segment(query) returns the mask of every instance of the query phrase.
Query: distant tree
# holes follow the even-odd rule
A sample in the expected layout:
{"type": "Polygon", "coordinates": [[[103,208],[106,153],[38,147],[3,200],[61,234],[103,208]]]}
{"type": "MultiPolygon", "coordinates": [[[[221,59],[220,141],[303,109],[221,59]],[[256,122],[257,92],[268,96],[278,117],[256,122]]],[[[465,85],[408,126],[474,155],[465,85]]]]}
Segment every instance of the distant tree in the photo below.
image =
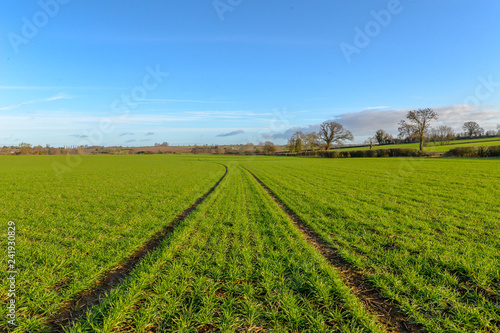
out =
{"type": "Polygon", "coordinates": [[[491,137],[492,137],[496,136],[497,132],[496,130],[489,130],[485,132],[485,135],[491,137]]]}
{"type": "Polygon", "coordinates": [[[252,155],[254,152],[254,144],[249,142],[247,144],[243,145],[243,153],[246,155],[252,155]]]}
{"type": "Polygon", "coordinates": [[[333,121],[328,121],[320,124],[320,129],[318,133],[318,138],[324,142],[324,146],[325,150],[329,149],[332,143],[340,144],[347,140],[353,141],[354,138],[351,132],[343,127],[343,125],[333,121]]]}
{"type": "Polygon", "coordinates": [[[456,135],[454,131],[451,127],[443,125],[439,126],[440,127],[430,129],[429,134],[429,140],[432,140],[435,145],[437,141],[439,141],[441,145],[447,144],[456,137],[456,135]]]}
{"type": "Polygon", "coordinates": [[[264,153],[264,149],[265,143],[263,142],[259,142],[259,143],[255,148],[256,154],[262,154],[264,153]]]}
{"type": "Polygon", "coordinates": [[[372,149],[374,144],[378,143],[378,141],[376,137],[370,137],[366,139],[364,143],[370,146],[370,150],[372,149]]]}
{"type": "Polygon", "coordinates": [[[295,150],[296,145],[294,137],[293,136],[289,138],[286,145],[286,149],[290,152],[293,153],[295,150]]]}
{"type": "Polygon", "coordinates": [[[382,129],[378,129],[380,130],[377,130],[375,135],[374,137],[378,143],[379,144],[383,144],[390,143],[392,140],[392,136],[388,133],[382,129]]]}
{"type": "Polygon", "coordinates": [[[303,143],[305,148],[312,151],[318,146],[318,140],[317,133],[313,132],[311,132],[304,134],[304,136],[303,143]]]}
{"type": "Polygon", "coordinates": [[[431,128],[428,132],[428,136],[427,140],[430,141],[432,141],[436,146],[436,142],[439,141],[439,133],[437,128],[431,128]]]}
{"type": "Polygon", "coordinates": [[[264,153],[267,154],[271,154],[275,152],[276,151],[276,147],[275,147],[274,143],[270,142],[271,141],[266,141],[264,144],[264,153]]]}
{"type": "Polygon", "coordinates": [[[291,152],[297,152],[297,153],[301,152],[303,147],[304,133],[300,131],[298,131],[293,134],[289,139],[287,145],[288,150],[291,152]]]}
{"type": "Polygon", "coordinates": [[[442,142],[441,143],[442,145],[451,143],[449,142],[454,139],[456,135],[455,134],[454,130],[449,126],[442,125],[437,128],[438,139],[442,142]]]}
{"type": "Polygon", "coordinates": [[[413,125],[409,123],[408,124],[405,120],[401,120],[398,124],[399,126],[398,128],[399,134],[398,136],[401,140],[412,141],[415,135],[415,129],[413,125]]]}
{"type": "Polygon", "coordinates": [[[496,129],[497,127],[497,135],[500,136],[500,124],[497,124],[496,129]]]}
{"type": "Polygon", "coordinates": [[[409,111],[406,116],[408,123],[403,120],[400,124],[404,126],[410,125],[409,127],[413,130],[413,134],[418,138],[419,142],[419,147],[422,152],[423,149],[426,135],[428,131],[430,126],[430,121],[439,119],[437,113],[430,108],[421,109],[409,111]]]}
{"type": "Polygon", "coordinates": [[[22,143],[19,144],[19,147],[21,151],[22,156],[23,155],[27,155],[32,153],[32,146],[31,144],[22,142],[22,143]]]}
{"type": "Polygon", "coordinates": [[[469,137],[481,136],[484,132],[484,129],[480,127],[480,126],[477,122],[469,121],[467,122],[465,122],[462,127],[465,132],[468,136],[469,137]]]}
{"type": "Polygon", "coordinates": [[[300,131],[298,131],[292,136],[295,137],[295,151],[298,153],[300,153],[303,149],[304,133],[300,131]]]}

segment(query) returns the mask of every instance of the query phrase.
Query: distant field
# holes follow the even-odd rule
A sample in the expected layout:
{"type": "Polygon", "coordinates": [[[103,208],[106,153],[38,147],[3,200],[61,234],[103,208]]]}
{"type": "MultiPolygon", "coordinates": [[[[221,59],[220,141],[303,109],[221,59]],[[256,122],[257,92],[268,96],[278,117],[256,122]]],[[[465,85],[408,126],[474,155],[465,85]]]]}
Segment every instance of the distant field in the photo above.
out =
{"type": "Polygon", "coordinates": [[[7,199],[0,212],[5,227],[2,231],[3,247],[7,245],[7,220],[16,222],[17,308],[18,324],[14,329],[6,324],[6,284],[2,285],[0,331],[33,332],[61,331],[76,332],[193,332],[197,331],[368,332],[400,331],[397,320],[426,332],[498,332],[500,328],[500,165],[500,159],[443,159],[395,158],[323,159],[287,157],[188,155],[137,155],[115,156],[83,156],[83,162],[57,178],[52,168],[53,162],[65,163],[66,156],[6,156],[0,158],[1,196],[7,199]],[[86,313],[56,329],[51,324],[65,306],[98,289],[96,283],[126,261],[158,231],[167,226],[183,211],[183,216],[156,248],[88,307],[86,313]],[[192,211],[185,210],[197,202],[192,211]]]}
{"type": "MultiPolygon", "coordinates": [[[[500,140],[499,136],[494,138],[473,139],[467,140],[455,140],[451,141],[449,145],[442,145],[438,143],[435,146],[432,142],[428,142],[426,147],[424,147],[424,150],[430,152],[442,153],[458,147],[473,146],[493,146],[500,145],[500,140]]],[[[410,148],[419,149],[419,143],[407,143],[409,144],[387,145],[377,146],[373,146],[373,149],[379,149],[402,148],[410,148]]],[[[340,151],[348,151],[365,150],[369,150],[370,148],[368,145],[363,147],[351,148],[337,148],[333,150],[340,151]]]]}

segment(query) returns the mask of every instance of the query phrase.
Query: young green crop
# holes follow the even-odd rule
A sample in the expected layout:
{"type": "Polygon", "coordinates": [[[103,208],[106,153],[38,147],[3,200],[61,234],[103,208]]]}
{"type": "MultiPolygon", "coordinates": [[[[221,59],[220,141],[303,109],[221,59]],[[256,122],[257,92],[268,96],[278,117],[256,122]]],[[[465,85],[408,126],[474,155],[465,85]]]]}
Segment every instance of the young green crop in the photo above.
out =
{"type": "Polygon", "coordinates": [[[69,332],[91,332],[132,331],[140,332],[159,331],[191,332],[212,330],[226,332],[246,331],[317,332],[380,332],[374,321],[344,284],[335,271],[295,228],[288,218],[247,172],[233,165],[229,167],[229,173],[212,195],[196,209],[195,213],[182,223],[163,245],[162,249],[148,257],[133,273],[130,278],[87,314],[86,318],[73,326],[69,332]]]}
{"type": "MultiPolygon", "coordinates": [[[[78,293],[92,287],[99,277],[121,262],[176,216],[196,201],[223,175],[224,169],[221,165],[204,162],[189,158],[162,156],[83,156],[83,161],[79,166],[69,170],[59,178],[53,169],[53,162],[65,164],[66,156],[10,156],[0,157],[0,194],[5,200],[0,208],[0,219],[5,222],[2,231],[2,244],[6,245],[7,221],[14,221],[16,225],[16,264],[17,268],[16,331],[40,331],[45,321],[78,293]]],[[[0,330],[4,330],[7,325],[6,291],[7,285],[3,284],[1,289],[0,330]]],[[[5,281],[5,270],[6,260],[2,260],[2,280],[5,281]]]]}
{"type": "MultiPolygon", "coordinates": [[[[308,243],[269,196],[241,166],[248,168],[309,225],[375,284],[404,313],[421,323],[425,331],[438,332],[498,331],[500,327],[500,205],[500,165],[498,159],[333,159],[215,156],[86,156],[80,165],[58,178],[51,167],[53,162],[65,162],[65,156],[8,156],[0,158],[0,194],[7,199],[0,209],[0,218],[16,221],[18,332],[44,332],[47,319],[77,294],[94,286],[99,277],[122,261],[211,188],[224,173],[222,163],[229,166],[229,173],[219,186],[164,242],[158,251],[149,254],[130,276],[69,329],[74,332],[126,330],[147,331],[241,330],[302,331],[381,331],[373,319],[317,250],[308,243]]],[[[0,331],[5,329],[7,285],[2,285],[0,331]]],[[[1,234],[6,245],[7,224],[1,234]]]]}
{"type": "Polygon", "coordinates": [[[355,266],[363,270],[383,293],[400,304],[402,311],[409,314],[431,332],[460,331],[497,331],[500,327],[500,247],[500,207],[497,202],[500,195],[500,164],[498,159],[353,159],[349,160],[296,158],[255,159],[242,163],[254,173],[284,202],[327,241],[340,250],[341,254],[355,266]]]}

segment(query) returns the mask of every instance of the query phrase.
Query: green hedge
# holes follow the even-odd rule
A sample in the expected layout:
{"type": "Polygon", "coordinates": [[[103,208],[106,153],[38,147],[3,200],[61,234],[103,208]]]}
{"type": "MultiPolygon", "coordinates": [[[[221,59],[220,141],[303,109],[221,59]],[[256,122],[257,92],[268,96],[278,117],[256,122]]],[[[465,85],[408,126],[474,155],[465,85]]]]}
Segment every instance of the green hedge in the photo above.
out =
{"type": "Polygon", "coordinates": [[[484,146],[479,146],[475,147],[458,147],[450,150],[445,156],[462,157],[500,157],[500,146],[492,146],[488,147],[484,146]]]}
{"type": "Polygon", "coordinates": [[[308,151],[295,154],[289,153],[284,153],[279,155],[288,156],[311,156],[315,157],[336,158],[345,158],[368,157],[417,157],[428,156],[429,154],[425,152],[422,152],[417,149],[409,148],[393,148],[389,149],[362,150],[354,151],[337,151],[333,150],[327,151],[308,151]]]}

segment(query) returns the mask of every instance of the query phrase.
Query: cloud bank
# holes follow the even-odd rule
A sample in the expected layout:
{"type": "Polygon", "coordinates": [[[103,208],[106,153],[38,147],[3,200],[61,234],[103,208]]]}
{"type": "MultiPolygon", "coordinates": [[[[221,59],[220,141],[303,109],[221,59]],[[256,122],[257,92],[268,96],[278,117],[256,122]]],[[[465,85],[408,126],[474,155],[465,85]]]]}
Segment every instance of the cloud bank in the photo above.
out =
{"type": "MultiPolygon", "coordinates": [[[[328,120],[339,122],[352,132],[355,137],[355,142],[362,142],[367,136],[373,136],[378,129],[382,129],[394,135],[398,135],[398,121],[404,119],[409,109],[396,109],[384,110],[377,108],[370,108],[360,112],[344,113],[338,115],[328,120]]],[[[434,107],[433,110],[437,112],[439,116],[438,121],[434,122],[432,126],[446,125],[451,127],[458,132],[462,132],[462,126],[465,121],[477,121],[484,129],[495,129],[497,123],[500,123],[500,105],[486,105],[482,106],[468,105],[455,105],[449,106],[434,107]]],[[[263,133],[262,136],[267,139],[286,140],[292,136],[295,132],[300,131],[305,133],[309,132],[318,131],[320,123],[310,125],[303,127],[292,127],[283,132],[275,132],[263,133]]]]}

